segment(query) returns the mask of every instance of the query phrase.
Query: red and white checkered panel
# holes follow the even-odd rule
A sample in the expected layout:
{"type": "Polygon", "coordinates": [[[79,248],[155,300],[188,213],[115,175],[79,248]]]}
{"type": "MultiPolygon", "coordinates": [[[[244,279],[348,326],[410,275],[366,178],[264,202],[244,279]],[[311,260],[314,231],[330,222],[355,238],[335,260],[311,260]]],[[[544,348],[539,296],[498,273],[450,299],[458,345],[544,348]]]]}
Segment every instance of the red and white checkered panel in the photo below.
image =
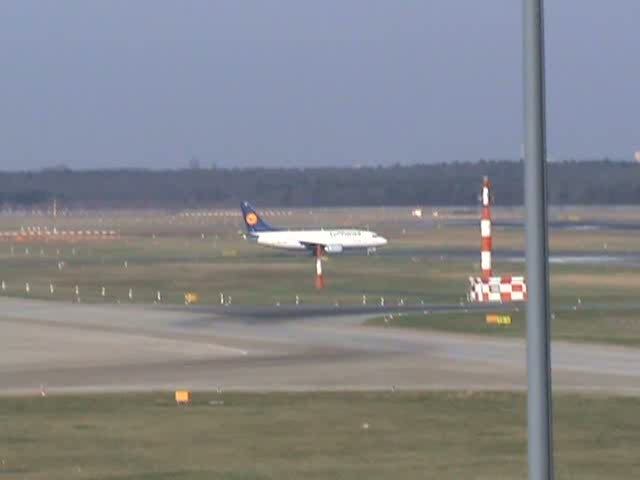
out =
{"type": "Polygon", "coordinates": [[[46,227],[42,229],[29,227],[18,231],[0,231],[0,239],[30,238],[31,239],[39,238],[48,239],[73,239],[74,237],[83,238],[116,238],[118,235],[116,231],[112,230],[56,230],[58,229],[50,230],[46,227]]]}
{"type": "Polygon", "coordinates": [[[526,284],[523,277],[519,276],[506,276],[502,277],[490,277],[486,280],[479,277],[470,277],[470,290],[468,296],[469,301],[476,302],[506,302],[523,301],[527,299],[527,293],[526,284]]]}

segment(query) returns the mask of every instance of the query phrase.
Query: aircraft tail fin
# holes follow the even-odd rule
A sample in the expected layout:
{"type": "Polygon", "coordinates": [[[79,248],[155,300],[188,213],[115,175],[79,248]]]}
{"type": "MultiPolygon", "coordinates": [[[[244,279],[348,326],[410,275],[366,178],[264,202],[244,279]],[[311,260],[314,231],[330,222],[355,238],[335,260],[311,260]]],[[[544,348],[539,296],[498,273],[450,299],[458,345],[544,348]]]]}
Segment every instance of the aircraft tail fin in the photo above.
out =
{"type": "Polygon", "coordinates": [[[277,230],[271,226],[271,225],[264,221],[251,205],[247,201],[241,202],[241,208],[244,222],[249,233],[255,233],[271,231],[277,230]]]}

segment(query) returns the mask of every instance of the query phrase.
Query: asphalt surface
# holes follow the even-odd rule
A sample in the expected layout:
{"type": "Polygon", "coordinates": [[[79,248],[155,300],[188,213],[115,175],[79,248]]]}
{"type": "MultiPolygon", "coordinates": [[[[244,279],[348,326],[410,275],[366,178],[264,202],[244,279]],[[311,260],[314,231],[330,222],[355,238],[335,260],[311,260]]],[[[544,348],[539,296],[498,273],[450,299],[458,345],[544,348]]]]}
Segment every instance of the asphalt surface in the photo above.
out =
{"type": "MultiPolygon", "coordinates": [[[[640,266],[640,253],[634,252],[606,252],[602,250],[596,251],[573,251],[569,250],[549,254],[549,264],[586,265],[609,265],[640,266]]],[[[387,256],[396,257],[409,257],[413,256],[437,258],[441,261],[451,259],[472,259],[477,260],[479,253],[477,249],[455,248],[442,249],[438,248],[422,248],[418,249],[385,250],[378,253],[381,257],[387,256]]],[[[525,263],[525,254],[522,249],[501,249],[492,251],[493,258],[504,262],[525,263]]]]}
{"type": "MultiPolygon", "coordinates": [[[[366,327],[361,324],[373,311],[356,308],[196,308],[113,305],[86,305],[3,298],[0,302],[0,394],[38,394],[43,387],[47,392],[142,391],[188,388],[192,389],[277,390],[407,389],[520,390],[526,387],[525,344],[520,340],[366,327]]],[[[552,348],[555,390],[640,394],[640,349],[555,342],[552,348]]],[[[455,310],[468,307],[427,305],[419,308],[455,310]]]]}

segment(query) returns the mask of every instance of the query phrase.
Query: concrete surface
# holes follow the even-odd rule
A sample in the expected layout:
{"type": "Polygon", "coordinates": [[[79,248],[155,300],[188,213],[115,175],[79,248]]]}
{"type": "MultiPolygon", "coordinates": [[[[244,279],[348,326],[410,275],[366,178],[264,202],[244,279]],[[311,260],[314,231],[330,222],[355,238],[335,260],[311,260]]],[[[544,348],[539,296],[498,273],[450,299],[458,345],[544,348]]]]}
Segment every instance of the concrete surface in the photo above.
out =
{"type": "MultiPolygon", "coordinates": [[[[281,311],[274,307],[262,309],[187,308],[125,305],[84,305],[0,298],[0,394],[39,394],[42,385],[49,392],[138,391],[185,388],[197,389],[290,390],[321,389],[458,389],[519,390],[525,388],[525,343],[519,340],[365,327],[360,324],[372,313],[337,308],[288,310],[281,311]]],[[[610,346],[553,342],[554,389],[565,391],[606,392],[640,395],[640,350],[610,346]]],[[[464,307],[450,306],[452,310],[464,307]]]]}

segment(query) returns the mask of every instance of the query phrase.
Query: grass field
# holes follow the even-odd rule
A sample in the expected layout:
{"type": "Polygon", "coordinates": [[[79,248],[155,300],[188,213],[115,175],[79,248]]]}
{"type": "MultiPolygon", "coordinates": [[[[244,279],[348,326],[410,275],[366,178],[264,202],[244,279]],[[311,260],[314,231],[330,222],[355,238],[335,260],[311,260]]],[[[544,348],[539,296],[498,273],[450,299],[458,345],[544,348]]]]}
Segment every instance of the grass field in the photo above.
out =
{"type": "MultiPolygon", "coordinates": [[[[169,394],[123,395],[0,399],[0,477],[10,479],[231,479],[386,479],[390,478],[487,479],[520,479],[526,476],[525,398],[522,394],[498,393],[399,393],[197,394],[194,406],[176,408],[169,394]]],[[[555,425],[556,469],[558,479],[631,479],[640,476],[640,417],[636,414],[640,405],[637,399],[565,395],[555,397],[555,425]]]]}
{"type": "MultiPolygon", "coordinates": [[[[0,398],[0,478],[15,479],[292,479],[429,478],[518,479],[526,477],[525,397],[521,394],[501,393],[399,393],[197,394],[195,405],[177,409],[169,394],[0,398]]],[[[294,303],[297,294],[302,304],[361,304],[363,294],[371,304],[384,297],[387,304],[458,303],[466,296],[467,276],[479,274],[479,256],[447,256],[448,252],[478,250],[478,228],[422,222],[409,218],[407,208],[293,210],[271,220],[285,226],[367,226],[391,239],[389,247],[372,256],[333,256],[324,265],[328,288],[320,292],[314,289],[314,258],[268,250],[247,244],[240,235],[243,229],[238,216],[187,217],[163,212],[94,212],[56,219],[59,229],[117,228],[121,237],[111,241],[47,242],[0,242],[2,295],[86,302],[153,302],[159,290],[165,303],[181,303],[185,292],[199,293],[202,303],[218,303],[221,291],[236,304],[258,305],[294,303]]],[[[559,395],[555,400],[556,479],[623,479],[640,477],[640,424],[638,399],[559,395]]],[[[553,338],[640,346],[640,307],[636,293],[640,284],[640,267],[631,265],[552,265],[553,338]]],[[[483,314],[411,314],[371,320],[373,325],[519,337],[524,334],[523,312],[515,312],[511,327],[486,326],[483,314]]],[[[551,231],[553,252],[640,253],[640,232],[602,231],[551,231]]],[[[631,209],[564,209],[555,213],[556,218],[612,218],[640,223],[640,216],[631,209]]],[[[523,249],[523,231],[495,229],[495,250],[518,251],[523,249]]],[[[0,217],[0,230],[29,225],[51,225],[50,219],[34,217],[0,217]]],[[[476,210],[440,209],[438,219],[475,219],[476,210]]],[[[497,273],[522,274],[523,263],[498,262],[493,265],[497,273]]],[[[497,210],[497,218],[519,219],[519,210],[497,210]]]]}
{"type": "MultiPolygon", "coordinates": [[[[466,297],[468,275],[478,275],[478,229],[474,226],[451,226],[444,222],[451,219],[473,220],[477,214],[473,209],[438,209],[439,216],[421,220],[412,219],[404,208],[284,210],[271,220],[284,226],[354,225],[373,229],[390,238],[390,245],[373,256],[335,255],[324,264],[327,288],[319,293],[314,287],[314,261],[312,257],[264,249],[247,243],[240,234],[245,230],[236,211],[226,211],[217,216],[189,216],[160,212],[84,212],[75,216],[58,217],[55,222],[58,229],[117,229],[121,238],[107,241],[48,242],[34,240],[27,242],[0,240],[1,281],[5,283],[4,295],[88,302],[154,302],[159,290],[164,303],[182,303],[186,292],[198,293],[202,303],[218,303],[221,291],[236,304],[255,304],[294,303],[296,294],[302,303],[359,304],[365,294],[370,302],[377,302],[383,296],[387,305],[403,300],[407,303],[457,303],[466,297]],[[455,256],[460,251],[471,252],[470,256],[455,256]]],[[[640,267],[555,265],[552,270],[555,303],[568,306],[580,298],[587,303],[633,303],[640,278],[640,267]]],[[[623,253],[640,252],[640,232],[611,230],[589,231],[552,230],[551,243],[555,252],[623,253]]],[[[555,218],[613,217],[626,221],[640,220],[628,210],[577,210],[562,209],[554,214],[555,218]]],[[[494,242],[496,251],[522,251],[523,231],[510,229],[495,229],[494,242]]],[[[32,226],[53,226],[53,218],[2,216],[0,220],[0,231],[32,226]]],[[[495,272],[522,274],[524,264],[496,261],[495,272]]],[[[497,209],[496,218],[518,220],[519,209],[497,209]]]]}
{"type": "MultiPolygon", "coordinates": [[[[627,310],[610,308],[604,309],[588,309],[581,307],[574,310],[559,310],[554,313],[552,321],[552,336],[554,340],[609,343],[630,346],[640,346],[640,315],[636,309],[627,310]]],[[[512,325],[486,325],[485,314],[476,312],[456,313],[414,313],[379,316],[368,321],[368,325],[400,328],[427,329],[452,332],[512,337],[524,337],[526,332],[525,316],[522,309],[517,312],[508,312],[512,319],[512,325]]]]}

